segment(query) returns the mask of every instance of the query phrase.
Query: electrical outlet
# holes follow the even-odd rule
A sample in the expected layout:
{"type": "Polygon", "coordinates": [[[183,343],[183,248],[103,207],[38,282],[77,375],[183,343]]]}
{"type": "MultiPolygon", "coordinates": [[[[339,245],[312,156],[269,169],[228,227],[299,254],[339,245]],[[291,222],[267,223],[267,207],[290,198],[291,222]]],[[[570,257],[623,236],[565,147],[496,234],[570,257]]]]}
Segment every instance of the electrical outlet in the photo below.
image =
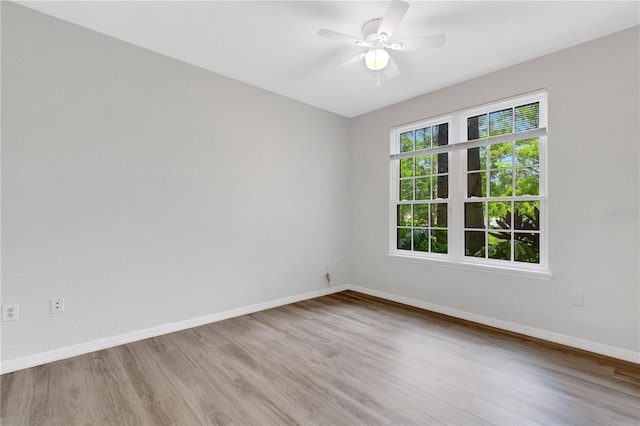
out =
{"type": "Polygon", "coordinates": [[[15,303],[17,304],[12,304],[2,305],[2,321],[13,321],[18,320],[19,316],[19,304],[15,303]]]}
{"type": "Polygon", "coordinates": [[[50,304],[51,302],[51,314],[53,314],[60,313],[64,311],[64,298],[60,297],[59,298],[55,298],[51,299],[50,304]]]}

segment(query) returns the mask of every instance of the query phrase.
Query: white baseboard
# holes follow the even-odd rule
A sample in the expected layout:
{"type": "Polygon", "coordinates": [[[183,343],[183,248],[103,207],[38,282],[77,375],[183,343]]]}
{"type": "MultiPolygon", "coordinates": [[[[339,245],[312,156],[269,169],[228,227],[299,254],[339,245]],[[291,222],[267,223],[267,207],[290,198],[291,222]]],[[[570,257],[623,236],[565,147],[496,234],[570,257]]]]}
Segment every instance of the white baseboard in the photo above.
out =
{"type": "Polygon", "coordinates": [[[52,362],[128,343],[203,325],[239,316],[273,308],[342,291],[349,289],[348,285],[329,287],[319,290],[260,303],[186,320],[140,330],[66,347],[9,360],[2,362],[0,368],[0,374],[3,374],[52,362]]]}
{"type": "Polygon", "coordinates": [[[3,374],[52,362],[144,339],[158,336],[227,319],[289,304],[347,290],[351,290],[365,294],[470,321],[489,326],[608,356],[615,358],[640,364],[640,353],[545,330],[535,328],[459,310],[381,291],[355,285],[345,284],[256,304],[204,316],[145,329],[62,348],[9,360],[2,362],[0,366],[0,374],[3,374]]]}
{"type": "Polygon", "coordinates": [[[349,289],[365,294],[435,312],[516,333],[564,345],[607,356],[635,363],[640,363],[640,352],[632,351],[550,331],[527,326],[463,311],[414,299],[355,285],[348,285],[349,289]]]}

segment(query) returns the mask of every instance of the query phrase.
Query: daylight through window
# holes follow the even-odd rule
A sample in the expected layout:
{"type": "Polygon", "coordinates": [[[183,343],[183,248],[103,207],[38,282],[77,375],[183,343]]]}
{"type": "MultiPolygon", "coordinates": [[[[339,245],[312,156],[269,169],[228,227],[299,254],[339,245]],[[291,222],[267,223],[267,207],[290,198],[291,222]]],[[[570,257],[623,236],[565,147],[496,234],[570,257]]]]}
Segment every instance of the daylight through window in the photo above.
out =
{"type": "Polygon", "coordinates": [[[546,91],[510,99],[396,128],[391,131],[391,202],[390,251],[392,255],[468,264],[527,270],[547,270],[546,237],[546,192],[545,159],[547,118],[546,91]]]}

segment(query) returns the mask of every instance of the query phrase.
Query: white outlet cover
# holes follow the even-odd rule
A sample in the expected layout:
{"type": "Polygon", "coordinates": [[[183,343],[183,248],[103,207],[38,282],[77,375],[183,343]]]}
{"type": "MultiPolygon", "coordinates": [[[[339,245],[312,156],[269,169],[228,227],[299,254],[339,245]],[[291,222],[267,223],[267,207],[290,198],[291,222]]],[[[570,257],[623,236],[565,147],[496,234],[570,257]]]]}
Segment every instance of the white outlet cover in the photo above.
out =
{"type": "Polygon", "coordinates": [[[5,304],[7,305],[2,305],[2,321],[13,321],[18,320],[19,316],[19,304],[5,304]]]}
{"type": "Polygon", "coordinates": [[[50,300],[51,305],[50,310],[52,314],[60,313],[64,311],[64,298],[60,297],[58,298],[54,298],[50,300]]]}

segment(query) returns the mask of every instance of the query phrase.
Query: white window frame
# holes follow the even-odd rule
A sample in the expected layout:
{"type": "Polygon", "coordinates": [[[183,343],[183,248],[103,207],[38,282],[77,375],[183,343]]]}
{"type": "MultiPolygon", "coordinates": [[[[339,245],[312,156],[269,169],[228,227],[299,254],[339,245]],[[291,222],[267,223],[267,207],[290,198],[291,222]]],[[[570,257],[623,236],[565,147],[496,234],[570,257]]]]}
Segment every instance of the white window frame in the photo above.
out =
{"type": "Polygon", "coordinates": [[[547,142],[548,112],[547,92],[543,90],[514,97],[427,119],[394,127],[390,130],[390,170],[389,251],[388,258],[395,260],[439,265],[477,271],[484,271],[507,275],[546,280],[550,280],[552,276],[548,262],[548,202],[547,142]],[[524,196],[510,197],[519,201],[540,200],[540,263],[536,264],[464,256],[464,202],[469,200],[487,202],[498,200],[490,197],[467,199],[467,149],[496,143],[537,137],[539,141],[539,196],[524,196]],[[449,141],[448,145],[421,151],[431,153],[449,152],[449,185],[448,198],[444,201],[448,202],[448,254],[443,254],[402,250],[397,250],[397,205],[399,201],[399,187],[400,159],[418,155],[415,151],[408,153],[400,153],[400,135],[408,131],[442,123],[449,123],[449,141]],[[467,119],[474,116],[526,104],[539,101],[539,127],[536,129],[471,141],[467,141],[467,119]]]}

